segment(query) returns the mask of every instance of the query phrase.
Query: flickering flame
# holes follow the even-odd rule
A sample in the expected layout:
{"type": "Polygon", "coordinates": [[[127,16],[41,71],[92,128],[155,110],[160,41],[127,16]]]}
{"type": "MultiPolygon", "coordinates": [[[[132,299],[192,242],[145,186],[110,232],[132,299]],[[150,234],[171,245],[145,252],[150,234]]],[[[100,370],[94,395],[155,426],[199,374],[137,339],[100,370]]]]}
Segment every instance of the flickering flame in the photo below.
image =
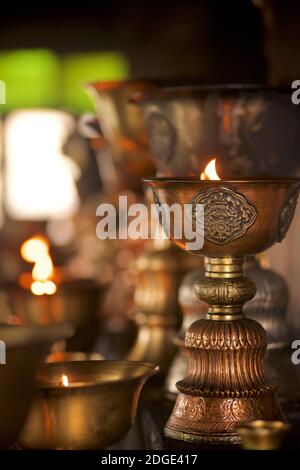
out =
{"type": "Polygon", "coordinates": [[[220,180],[216,170],[216,158],[214,158],[207,164],[204,170],[205,171],[201,173],[200,178],[202,180],[220,180]]]}
{"type": "Polygon", "coordinates": [[[69,381],[67,375],[63,374],[62,377],[61,382],[62,386],[67,387],[69,386],[69,381]]]}
{"type": "Polygon", "coordinates": [[[37,236],[24,241],[21,247],[21,255],[25,261],[34,263],[34,266],[32,270],[32,277],[31,290],[34,295],[53,295],[56,291],[57,288],[55,283],[51,279],[54,273],[54,269],[51,257],[49,251],[49,244],[47,240],[42,237],[37,236]]]}

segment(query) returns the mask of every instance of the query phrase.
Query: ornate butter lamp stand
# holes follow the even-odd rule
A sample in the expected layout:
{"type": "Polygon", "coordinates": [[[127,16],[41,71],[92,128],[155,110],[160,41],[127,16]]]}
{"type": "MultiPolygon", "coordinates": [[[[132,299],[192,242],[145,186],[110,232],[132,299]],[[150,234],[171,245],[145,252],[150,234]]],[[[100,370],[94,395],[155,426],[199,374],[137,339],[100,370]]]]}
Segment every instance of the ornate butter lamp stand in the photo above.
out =
{"type": "MultiPolygon", "coordinates": [[[[269,381],[265,372],[264,359],[267,341],[263,327],[255,321],[244,317],[243,304],[255,296],[255,284],[243,274],[244,257],[265,250],[284,237],[292,220],[299,192],[300,179],[243,179],[215,181],[200,181],[195,179],[157,178],[148,181],[160,203],[179,203],[184,211],[184,204],[192,204],[192,214],[195,227],[197,227],[197,204],[204,204],[204,244],[202,249],[193,253],[205,255],[205,274],[196,287],[199,298],[208,304],[207,319],[199,320],[192,324],[186,333],[185,342],[189,358],[187,377],[177,383],[179,393],[173,412],[164,430],[168,437],[193,442],[199,441],[233,443],[240,439],[236,431],[238,424],[256,419],[270,420],[283,419],[275,394],[276,387],[269,381]]],[[[186,240],[173,240],[187,251],[186,240]]]]}

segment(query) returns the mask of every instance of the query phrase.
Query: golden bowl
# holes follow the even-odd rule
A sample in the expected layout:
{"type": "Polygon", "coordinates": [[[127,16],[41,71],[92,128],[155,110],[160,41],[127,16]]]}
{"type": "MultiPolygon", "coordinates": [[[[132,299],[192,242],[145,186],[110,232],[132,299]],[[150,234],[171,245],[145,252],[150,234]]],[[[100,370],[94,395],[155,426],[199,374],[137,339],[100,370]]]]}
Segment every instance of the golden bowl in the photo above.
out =
{"type": "Polygon", "coordinates": [[[286,423],[282,421],[273,421],[255,420],[238,427],[238,433],[242,440],[241,444],[244,449],[251,450],[274,450],[280,448],[284,438],[290,429],[290,426],[286,423]]]}
{"type": "Polygon", "coordinates": [[[139,396],[143,386],[147,379],[158,371],[158,367],[152,364],[126,361],[82,361],[45,364],[39,371],[38,379],[39,387],[27,420],[19,439],[19,443],[25,448],[40,449],[101,449],[109,447],[122,439],[130,428],[135,418],[139,396]],[[69,386],[62,386],[62,375],[68,376],[69,386]]]}
{"type": "Polygon", "coordinates": [[[35,380],[37,370],[51,346],[53,342],[62,339],[71,335],[73,331],[72,327],[67,325],[37,326],[16,326],[0,325],[0,340],[4,342],[6,349],[6,364],[0,364],[0,448],[6,448],[13,443],[24,422],[33,396],[35,380]]]}
{"type": "MultiPolygon", "coordinates": [[[[300,186],[300,178],[284,178],[226,179],[217,181],[213,180],[201,180],[193,178],[154,178],[145,180],[152,188],[157,205],[166,204],[170,207],[174,204],[178,204],[181,208],[182,226],[184,214],[188,211],[193,223],[194,230],[198,231],[198,225],[197,204],[204,204],[204,228],[202,228],[204,236],[204,244],[202,248],[191,251],[195,254],[200,254],[210,257],[240,257],[261,252],[272,246],[276,242],[281,242],[285,236],[293,218],[300,186]]],[[[170,217],[170,238],[183,249],[189,251],[184,231],[182,237],[175,238],[174,218],[170,217]]]]}

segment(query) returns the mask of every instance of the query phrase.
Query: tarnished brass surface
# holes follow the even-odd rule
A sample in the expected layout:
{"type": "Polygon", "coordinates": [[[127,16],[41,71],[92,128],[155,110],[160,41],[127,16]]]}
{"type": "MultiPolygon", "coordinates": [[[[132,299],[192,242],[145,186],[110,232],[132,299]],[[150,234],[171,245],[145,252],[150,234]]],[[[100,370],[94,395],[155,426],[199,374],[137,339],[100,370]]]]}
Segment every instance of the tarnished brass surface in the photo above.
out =
{"type": "Polygon", "coordinates": [[[136,95],[134,101],[143,105],[145,122],[151,151],[155,157],[157,169],[161,175],[172,176],[197,175],[213,157],[217,157],[217,172],[223,180],[229,175],[257,176],[264,174],[282,176],[290,176],[296,174],[299,169],[299,161],[295,157],[300,151],[300,109],[291,102],[290,88],[264,87],[257,85],[189,86],[177,87],[173,85],[168,88],[163,87],[136,95]],[[288,128],[288,133],[282,130],[288,128]]]}
{"type": "Polygon", "coordinates": [[[139,396],[143,386],[147,379],[158,371],[158,367],[152,364],[122,361],[81,361],[44,364],[38,373],[38,390],[19,440],[21,447],[39,449],[101,449],[106,448],[121,440],[130,428],[135,418],[139,396]],[[62,374],[67,375],[69,382],[69,387],[61,386],[62,374]]]}
{"type": "Polygon", "coordinates": [[[5,342],[6,348],[6,364],[0,366],[0,448],[6,448],[13,443],[24,422],[33,396],[36,372],[53,343],[58,340],[63,339],[69,336],[73,333],[72,327],[67,325],[37,326],[10,326],[0,325],[0,340],[5,342]]]}
{"type": "Polygon", "coordinates": [[[99,309],[106,288],[91,280],[75,280],[61,283],[58,287],[56,294],[49,296],[35,296],[30,292],[16,285],[9,286],[8,291],[11,309],[14,314],[20,317],[24,324],[43,325],[67,322],[74,326],[76,332],[74,337],[70,338],[66,343],[67,350],[74,351],[87,351],[91,349],[98,334],[100,326],[99,309]]]}
{"type": "MultiPolygon", "coordinates": [[[[281,241],[281,233],[286,233],[292,219],[291,198],[296,199],[300,183],[300,179],[276,179],[205,181],[193,179],[157,178],[148,181],[156,195],[157,201],[171,205],[178,202],[181,206],[201,199],[204,204],[204,244],[202,249],[193,253],[206,255],[205,276],[199,280],[196,288],[200,299],[208,303],[208,319],[193,323],[186,333],[185,344],[189,358],[187,376],[177,383],[179,394],[172,414],[166,425],[165,432],[168,436],[189,441],[228,442],[237,442],[240,438],[237,433],[237,427],[243,422],[259,419],[268,420],[282,420],[281,411],[275,396],[275,387],[269,381],[265,373],[264,356],[267,344],[265,331],[257,322],[243,317],[243,304],[255,295],[255,285],[243,273],[243,256],[265,250],[277,241],[281,241]],[[283,216],[288,211],[289,217],[283,216]]],[[[186,250],[186,239],[173,241],[186,250]]],[[[174,240],[174,227],[171,223],[170,232],[174,240]]],[[[197,219],[193,224],[197,230],[197,219]]]]}
{"type": "Polygon", "coordinates": [[[150,244],[135,264],[138,272],[134,298],[134,318],[138,325],[138,334],[135,342],[127,357],[128,360],[136,360],[157,363],[161,371],[154,381],[163,381],[176,351],[173,339],[180,325],[182,316],[178,299],[178,290],[183,276],[196,265],[197,261],[180,250],[171,243],[164,249],[158,250],[150,244]]]}
{"type": "Polygon", "coordinates": [[[149,82],[124,80],[123,81],[93,82],[87,85],[87,88],[90,92],[94,101],[98,120],[109,149],[114,160],[115,164],[120,180],[126,188],[136,188],[141,186],[140,178],[150,174],[154,174],[154,162],[148,146],[146,132],[141,109],[133,104],[129,103],[130,96],[135,92],[145,91],[151,89],[153,85],[149,82]]]}
{"type": "Polygon", "coordinates": [[[242,447],[247,450],[274,450],[280,448],[284,438],[290,429],[290,426],[286,423],[282,421],[272,421],[256,420],[243,425],[238,428],[238,433],[241,438],[242,447]]]}

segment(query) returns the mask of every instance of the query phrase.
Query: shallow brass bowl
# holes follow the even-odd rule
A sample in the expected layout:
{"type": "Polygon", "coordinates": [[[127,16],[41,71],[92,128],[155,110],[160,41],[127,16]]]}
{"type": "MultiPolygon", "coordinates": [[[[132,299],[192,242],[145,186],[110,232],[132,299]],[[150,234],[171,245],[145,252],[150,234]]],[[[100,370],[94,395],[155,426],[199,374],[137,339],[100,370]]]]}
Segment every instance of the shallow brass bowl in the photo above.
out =
{"type": "MultiPolygon", "coordinates": [[[[201,254],[210,257],[239,257],[259,253],[270,247],[276,242],[280,242],[286,234],[293,217],[297,201],[300,184],[300,178],[236,179],[226,179],[218,181],[203,181],[193,178],[154,178],[145,180],[152,188],[156,201],[160,204],[165,203],[170,206],[177,202],[181,207],[182,218],[186,204],[204,203],[204,244],[202,249],[193,251],[194,254],[201,254]],[[224,234],[224,243],[212,240],[214,230],[220,235],[224,234]],[[240,233],[236,233],[235,224],[239,225],[240,233]],[[245,211],[249,211],[247,215],[244,223],[243,219],[245,211]]],[[[174,239],[174,218],[171,217],[170,230],[170,238],[183,249],[187,249],[185,235],[180,239],[174,239]]]]}
{"type": "Polygon", "coordinates": [[[36,372],[46,354],[49,350],[53,342],[67,337],[71,335],[73,330],[69,325],[36,326],[10,326],[0,325],[0,340],[4,341],[6,346],[6,364],[0,365],[0,448],[6,448],[13,443],[24,422],[33,396],[36,372]]]}
{"type": "Polygon", "coordinates": [[[243,425],[238,428],[238,433],[242,440],[242,448],[249,450],[274,450],[280,448],[282,444],[284,438],[290,429],[290,426],[286,423],[282,421],[272,421],[256,420],[251,422],[250,422],[243,425]]]}
{"type": "Polygon", "coordinates": [[[26,448],[43,449],[101,449],[109,447],[122,439],[130,428],[135,418],[138,401],[141,390],[147,379],[158,371],[158,367],[152,364],[126,361],[81,361],[46,364],[39,370],[38,381],[39,385],[37,393],[24,428],[19,439],[20,445],[26,448]],[[61,386],[62,374],[69,376],[69,387],[61,386]]]}

